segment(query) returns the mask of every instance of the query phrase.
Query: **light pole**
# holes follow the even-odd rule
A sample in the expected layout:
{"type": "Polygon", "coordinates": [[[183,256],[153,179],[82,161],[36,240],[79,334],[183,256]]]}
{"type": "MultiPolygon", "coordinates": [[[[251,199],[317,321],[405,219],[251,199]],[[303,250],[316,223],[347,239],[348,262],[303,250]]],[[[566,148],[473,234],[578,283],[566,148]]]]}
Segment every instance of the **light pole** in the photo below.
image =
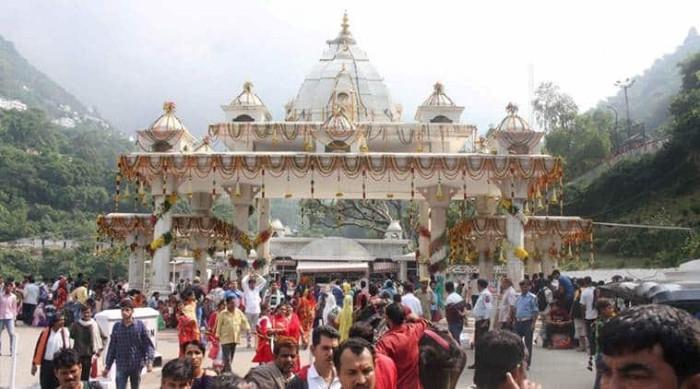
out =
{"type": "Polygon", "coordinates": [[[615,140],[615,144],[616,142],[615,148],[619,147],[619,144],[620,140],[618,139],[619,135],[618,126],[618,112],[616,108],[614,106],[610,105],[605,105],[605,107],[611,110],[614,114],[614,123],[613,132],[612,130],[615,140]]]}
{"type": "Polygon", "coordinates": [[[635,79],[626,78],[624,81],[619,81],[621,80],[616,81],[614,85],[623,89],[624,93],[626,110],[626,114],[627,128],[628,138],[631,137],[631,122],[629,109],[628,90],[635,83],[635,79]]]}

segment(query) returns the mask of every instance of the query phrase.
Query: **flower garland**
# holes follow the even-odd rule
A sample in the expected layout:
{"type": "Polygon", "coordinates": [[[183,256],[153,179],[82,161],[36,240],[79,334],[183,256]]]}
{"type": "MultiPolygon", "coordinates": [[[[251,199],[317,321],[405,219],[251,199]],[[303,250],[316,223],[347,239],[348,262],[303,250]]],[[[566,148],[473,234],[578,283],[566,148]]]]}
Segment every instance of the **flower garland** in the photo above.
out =
{"type": "Polygon", "coordinates": [[[170,244],[174,238],[172,232],[168,231],[163,234],[159,237],[153,240],[146,248],[149,254],[153,256],[157,250],[165,246],[170,244]]]}
{"type": "Polygon", "coordinates": [[[470,249],[470,241],[469,237],[471,232],[471,224],[468,220],[464,219],[454,225],[447,233],[450,251],[448,258],[451,264],[458,264],[473,261],[473,254],[470,249]]]}
{"type": "Polygon", "coordinates": [[[268,261],[264,258],[258,258],[254,260],[252,265],[253,269],[258,270],[263,269],[267,262],[268,261]]]}
{"type": "Polygon", "coordinates": [[[231,267],[237,268],[244,269],[248,267],[248,263],[246,260],[242,259],[238,259],[233,256],[229,256],[228,258],[228,262],[231,267]]]}
{"type": "Polygon", "coordinates": [[[528,222],[528,217],[526,216],[521,208],[514,204],[512,199],[507,198],[503,198],[498,202],[498,207],[503,210],[506,214],[516,218],[525,226],[528,222]]]}
{"type": "Polygon", "coordinates": [[[529,254],[524,247],[520,246],[516,247],[510,243],[507,239],[503,239],[501,243],[501,251],[498,262],[501,263],[506,263],[507,258],[505,253],[509,252],[509,251],[513,253],[516,257],[522,261],[524,261],[529,258],[529,254]]]}

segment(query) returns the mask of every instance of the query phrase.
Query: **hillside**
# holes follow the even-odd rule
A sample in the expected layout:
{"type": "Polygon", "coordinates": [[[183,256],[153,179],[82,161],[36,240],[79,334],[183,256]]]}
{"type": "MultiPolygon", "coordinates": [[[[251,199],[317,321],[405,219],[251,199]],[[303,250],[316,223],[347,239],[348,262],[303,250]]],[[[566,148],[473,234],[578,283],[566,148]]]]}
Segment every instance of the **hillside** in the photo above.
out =
{"type": "MultiPolygon", "coordinates": [[[[662,126],[670,123],[670,114],[668,109],[675,95],[679,92],[681,85],[681,80],[678,69],[678,64],[693,54],[700,51],[700,36],[695,28],[691,28],[685,40],[674,51],[659,58],[646,70],[641,74],[634,77],[635,81],[634,85],[628,89],[628,95],[630,110],[630,117],[633,122],[643,124],[648,131],[647,135],[655,134],[662,126]]],[[[625,128],[625,99],[621,89],[616,95],[608,98],[598,104],[598,109],[606,109],[606,105],[616,107],[619,117],[620,128],[625,128]]]]}
{"type": "Polygon", "coordinates": [[[50,252],[46,250],[27,252],[22,250],[0,249],[0,274],[7,275],[33,274],[56,275],[56,271],[76,273],[77,269],[96,272],[122,274],[125,254],[113,249],[96,260],[92,255],[96,214],[111,211],[113,207],[114,178],[117,156],[131,149],[133,145],[122,135],[68,92],[30,64],[16,51],[11,43],[0,37],[0,243],[23,238],[71,239],[82,243],[76,250],[64,252],[50,252]]]}
{"type": "Polygon", "coordinates": [[[623,230],[603,231],[598,237],[599,250],[622,255],[644,257],[651,260],[650,264],[674,265],[683,260],[700,256],[700,239],[697,232],[700,228],[700,51],[681,62],[680,70],[680,92],[673,97],[670,107],[667,130],[670,138],[665,147],[656,154],[639,160],[620,163],[583,189],[572,187],[567,188],[567,213],[591,217],[599,221],[613,221],[629,223],[681,226],[692,228],[694,233],[673,232],[654,230],[623,230]]]}

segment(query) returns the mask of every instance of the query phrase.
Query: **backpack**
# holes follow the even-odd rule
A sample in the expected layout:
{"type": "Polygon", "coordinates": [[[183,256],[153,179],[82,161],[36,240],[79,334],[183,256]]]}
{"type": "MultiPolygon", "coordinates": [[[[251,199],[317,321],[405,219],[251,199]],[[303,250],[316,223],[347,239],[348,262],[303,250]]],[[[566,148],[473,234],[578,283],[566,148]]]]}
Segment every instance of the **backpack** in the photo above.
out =
{"type": "Polygon", "coordinates": [[[536,296],[537,300],[538,310],[541,312],[545,311],[548,305],[545,290],[545,286],[538,291],[536,296]]]}

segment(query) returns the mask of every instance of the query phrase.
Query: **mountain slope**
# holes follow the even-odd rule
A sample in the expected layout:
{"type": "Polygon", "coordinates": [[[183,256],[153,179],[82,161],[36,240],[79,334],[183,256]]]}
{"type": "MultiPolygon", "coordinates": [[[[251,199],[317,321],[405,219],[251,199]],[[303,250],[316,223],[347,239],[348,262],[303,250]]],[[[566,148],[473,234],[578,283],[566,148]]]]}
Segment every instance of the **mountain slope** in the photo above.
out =
{"type": "Polygon", "coordinates": [[[33,66],[17,52],[13,44],[0,36],[0,97],[10,100],[18,100],[30,107],[41,109],[52,117],[60,117],[65,114],[67,109],[82,115],[89,113],[85,106],[72,95],[33,66]]]}
{"type": "MultiPolygon", "coordinates": [[[[674,96],[679,92],[681,85],[678,64],[696,52],[700,51],[700,36],[695,28],[691,28],[683,43],[673,52],[659,58],[646,70],[641,75],[634,77],[635,81],[634,85],[628,89],[628,95],[631,121],[638,123],[643,123],[648,131],[647,135],[653,134],[659,127],[670,122],[670,117],[668,109],[674,96]]],[[[618,94],[607,99],[599,104],[598,108],[605,109],[609,104],[617,109],[620,128],[625,128],[625,103],[624,94],[621,89],[618,94]]]]}

